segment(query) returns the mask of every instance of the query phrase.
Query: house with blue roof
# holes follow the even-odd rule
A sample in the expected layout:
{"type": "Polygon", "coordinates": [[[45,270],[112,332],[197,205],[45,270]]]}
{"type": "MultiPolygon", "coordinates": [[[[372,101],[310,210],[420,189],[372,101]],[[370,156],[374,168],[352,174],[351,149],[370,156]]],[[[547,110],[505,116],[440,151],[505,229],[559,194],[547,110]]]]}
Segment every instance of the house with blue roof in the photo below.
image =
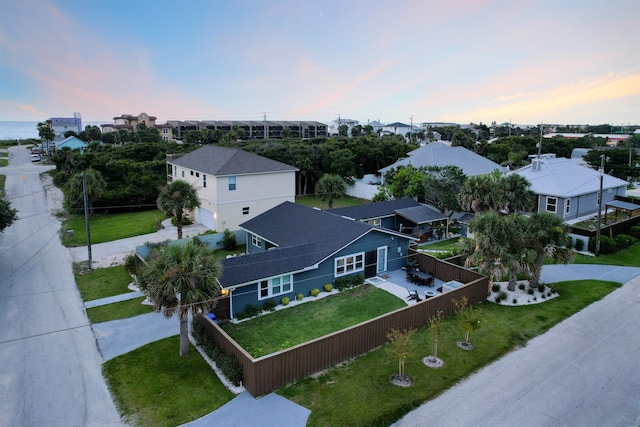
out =
{"type": "Polygon", "coordinates": [[[328,211],[322,211],[289,202],[285,202],[239,225],[246,233],[247,254],[222,260],[223,271],[220,280],[222,294],[229,297],[221,300],[218,304],[229,304],[228,312],[232,318],[246,310],[248,304],[261,305],[270,298],[278,302],[284,297],[294,300],[297,294],[308,296],[312,288],[322,289],[325,284],[333,284],[336,279],[352,275],[361,274],[366,278],[374,277],[405,266],[410,242],[417,239],[394,230],[351,219],[328,211]]]}
{"type": "Polygon", "coordinates": [[[74,150],[79,149],[82,153],[88,147],[88,143],[75,136],[69,136],[57,144],[56,150],[60,150],[66,147],[70,149],[70,150],[74,150]]]}
{"type": "MultiPolygon", "coordinates": [[[[513,172],[525,177],[531,184],[531,190],[537,195],[536,212],[551,212],[566,221],[597,213],[601,203],[599,199],[600,187],[600,175],[597,170],[576,163],[570,159],[562,158],[541,157],[532,160],[532,163],[513,172]]],[[[617,196],[625,196],[628,182],[604,173],[602,177],[602,201],[605,205],[614,201],[617,196]]]]}

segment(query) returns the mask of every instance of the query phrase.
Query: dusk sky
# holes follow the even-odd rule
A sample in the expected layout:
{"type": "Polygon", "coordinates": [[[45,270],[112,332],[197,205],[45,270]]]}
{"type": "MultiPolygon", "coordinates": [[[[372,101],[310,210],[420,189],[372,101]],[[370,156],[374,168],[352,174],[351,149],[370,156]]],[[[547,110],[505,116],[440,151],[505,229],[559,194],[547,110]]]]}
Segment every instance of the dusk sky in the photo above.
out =
{"type": "Polygon", "coordinates": [[[0,120],[44,120],[50,117],[68,117],[79,111],[84,121],[112,120],[114,116],[144,112],[157,116],[159,124],[169,120],[261,120],[265,111],[269,120],[315,120],[327,123],[338,118],[410,123],[430,121],[502,123],[640,124],[640,0],[324,0],[251,0],[245,1],[183,0],[0,0],[0,120]]]}

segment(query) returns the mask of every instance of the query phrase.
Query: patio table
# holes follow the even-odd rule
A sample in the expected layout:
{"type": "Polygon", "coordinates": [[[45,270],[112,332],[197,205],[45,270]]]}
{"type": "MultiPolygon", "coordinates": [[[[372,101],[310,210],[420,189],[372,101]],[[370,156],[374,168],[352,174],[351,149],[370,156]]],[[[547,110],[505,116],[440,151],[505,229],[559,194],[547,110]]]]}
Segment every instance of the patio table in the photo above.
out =
{"type": "Polygon", "coordinates": [[[420,284],[428,285],[429,283],[433,284],[433,277],[430,275],[421,271],[417,270],[409,271],[409,275],[412,277],[412,281],[416,282],[420,284]]]}

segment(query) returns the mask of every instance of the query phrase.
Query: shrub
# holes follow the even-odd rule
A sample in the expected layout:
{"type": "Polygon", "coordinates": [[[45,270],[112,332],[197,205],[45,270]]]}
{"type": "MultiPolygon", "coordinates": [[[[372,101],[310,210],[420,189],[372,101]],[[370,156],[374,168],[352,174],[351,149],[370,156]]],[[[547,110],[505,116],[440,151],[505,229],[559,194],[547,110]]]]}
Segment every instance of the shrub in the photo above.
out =
{"type": "Polygon", "coordinates": [[[127,255],[125,259],[124,267],[127,272],[132,275],[138,274],[137,273],[139,265],[139,259],[136,255],[135,253],[130,253],[132,254],[127,255]]]}
{"type": "Polygon", "coordinates": [[[198,345],[201,345],[205,352],[216,364],[228,380],[236,386],[240,385],[242,378],[242,367],[236,358],[232,355],[224,353],[217,345],[216,343],[206,331],[205,327],[200,318],[195,318],[192,323],[192,335],[198,345]]]}
{"type": "Polygon", "coordinates": [[[582,251],[584,247],[584,240],[580,239],[576,239],[575,245],[575,249],[578,251],[582,251]]]}
{"type": "Polygon", "coordinates": [[[245,307],[244,316],[243,318],[248,318],[257,316],[262,310],[259,306],[255,306],[251,304],[247,304],[245,307]]]}
{"type": "Polygon", "coordinates": [[[534,289],[533,288],[529,288],[527,291],[527,292],[529,295],[533,295],[534,291],[534,289]]]}
{"type": "Polygon", "coordinates": [[[566,236],[565,246],[568,248],[574,247],[573,246],[573,241],[571,236],[566,236]]]}
{"type": "Polygon", "coordinates": [[[296,300],[301,301],[302,301],[304,297],[303,294],[299,293],[296,296],[296,300]]]}
{"type": "Polygon", "coordinates": [[[629,230],[629,234],[637,239],[640,239],[640,225],[636,225],[630,228],[632,229],[629,230]]]}
{"type": "Polygon", "coordinates": [[[277,304],[275,300],[271,299],[270,299],[266,301],[265,302],[263,306],[264,310],[269,311],[274,311],[277,304]]]}
{"type": "Polygon", "coordinates": [[[310,295],[313,297],[317,297],[319,295],[320,291],[319,289],[315,288],[310,291],[310,295]]]}
{"type": "Polygon", "coordinates": [[[501,287],[500,284],[498,284],[494,283],[492,286],[492,291],[495,292],[499,292],[501,287]]]}
{"type": "Polygon", "coordinates": [[[539,284],[538,284],[537,288],[539,292],[544,293],[545,287],[545,285],[541,283],[539,284]]]}
{"type": "MultiPolygon", "coordinates": [[[[617,250],[616,247],[616,241],[610,237],[601,235],[600,238],[600,254],[609,254],[613,253],[617,250]]],[[[589,239],[589,245],[588,247],[590,252],[595,252],[595,246],[596,240],[595,236],[589,239]]]]}
{"type": "Polygon", "coordinates": [[[222,239],[224,249],[231,251],[236,249],[237,245],[235,234],[228,229],[224,229],[223,241],[222,239]]]}
{"type": "Polygon", "coordinates": [[[496,295],[495,300],[496,303],[500,303],[501,299],[500,295],[498,295],[500,294],[496,295]]]}
{"type": "Polygon", "coordinates": [[[523,284],[519,284],[518,288],[521,290],[525,290],[525,285],[523,284]]]}
{"type": "Polygon", "coordinates": [[[333,288],[334,287],[330,284],[325,284],[324,287],[324,291],[327,292],[331,292],[333,288]]]}
{"type": "Polygon", "coordinates": [[[364,284],[364,277],[362,274],[347,276],[335,279],[334,283],[334,287],[338,290],[343,290],[358,286],[364,284]]]}
{"type": "Polygon", "coordinates": [[[508,297],[507,293],[503,291],[501,292],[499,293],[501,294],[499,294],[502,300],[506,300],[508,297]]]}
{"type": "Polygon", "coordinates": [[[291,300],[287,297],[283,297],[281,300],[281,304],[284,306],[288,305],[290,301],[291,300]]]}
{"type": "Polygon", "coordinates": [[[517,300],[515,297],[512,301],[513,304],[516,305],[517,305],[517,300]]]}
{"type": "MultiPolygon", "coordinates": [[[[182,220],[182,225],[185,226],[192,225],[193,223],[189,216],[185,215],[183,215],[182,220]]],[[[171,218],[171,222],[173,226],[177,226],[177,218],[178,217],[174,216],[171,218]]]]}
{"type": "Polygon", "coordinates": [[[624,234],[619,234],[615,236],[615,241],[617,249],[617,250],[621,250],[631,246],[636,243],[638,239],[630,235],[624,234]]]}

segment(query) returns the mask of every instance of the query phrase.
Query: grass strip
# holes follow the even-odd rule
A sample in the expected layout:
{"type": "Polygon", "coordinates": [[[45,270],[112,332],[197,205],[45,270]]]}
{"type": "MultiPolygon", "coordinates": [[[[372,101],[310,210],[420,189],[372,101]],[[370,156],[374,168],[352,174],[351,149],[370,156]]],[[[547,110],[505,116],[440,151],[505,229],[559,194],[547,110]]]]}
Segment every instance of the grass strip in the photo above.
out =
{"type": "Polygon", "coordinates": [[[222,406],[235,396],[222,385],[210,367],[192,346],[190,356],[184,357],[179,356],[179,336],[174,336],[144,346],[131,352],[108,361],[103,366],[103,372],[114,399],[125,420],[132,425],[162,427],[173,427],[199,418],[222,406]]]}
{"type": "Polygon", "coordinates": [[[427,328],[415,332],[413,340],[417,345],[416,357],[406,362],[406,371],[414,380],[413,386],[406,388],[391,385],[390,378],[398,370],[398,361],[387,353],[385,347],[370,352],[350,362],[333,368],[314,378],[310,377],[278,390],[279,394],[311,410],[308,426],[387,426],[424,402],[431,399],[482,367],[496,360],[518,346],[525,345],[528,340],[545,332],[554,325],[608,294],[621,285],[616,283],[587,280],[558,283],[554,285],[560,296],[542,304],[512,307],[485,302],[478,305],[483,311],[480,328],[471,335],[470,340],[474,346],[474,351],[465,351],[458,348],[455,342],[465,338],[456,316],[450,317],[444,323],[444,336],[440,343],[438,355],[445,363],[444,367],[437,369],[428,368],[421,362],[422,358],[431,354],[431,343],[427,328]]]}
{"type": "MultiPolygon", "coordinates": [[[[320,200],[317,196],[308,195],[306,196],[296,196],[296,203],[309,207],[315,207],[319,208],[323,210],[329,209],[328,201],[324,201],[320,200]]],[[[340,198],[334,199],[332,208],[337,208],[355,206],[364,204],[369,202],[365,200],[352,197],[345,196],[340,198]]]]}
{"type": "Polygon", "coordinates": [[[153,310],[152,306],[148,305],[142,303],[145,297],[137,298],[100,306],[90,308],[86,309],[87,316],[92,323],[97,323],[128,318],[143,314],[151,313],[153,310]]]}
{"type": "Polygon", "coordinates": [[[84,302],[132,292],[128,289],[128,285],[132,282],[132,278],[122,265],[96,269],[82,274],[76,273],[75,276],[76,283],[84,302]]]}
{"type": "Polygon", "coordinates": [[[235,324],[229,323],[224,325],[225,331],[254,356],[258,356],[275,352],[345,328],[406,306],[405,302],[393,295],[370,285],[365,285],[341,292],[318,300],[302,304],[235,324]]]}
{"type": "MultiPolygon", "coordinates": [[[[148,211],[112,214],[100,214],[92,215],[90,219],[90,231],[92,244],[102,243],[145,234],[157,232],[157,224],[165,218],[164,214],[158,210],[149,210],[148,211]]],[[[83,215],[75,215],[64,222],[64,231],[73,230],[75,238],[73,242],[65,239],[66,246],[82,246],[87,244],[86,235],[85,219],[83,215]]]]}
{"type": "Polygon", "coordinates": [[[595,264],[614,265],[625,266],[640,267],[640,241],[629,247],[612,254],[603,254],[596,257],[579,254],[576,254],[574,262],[576,264],[595,264]]]}

